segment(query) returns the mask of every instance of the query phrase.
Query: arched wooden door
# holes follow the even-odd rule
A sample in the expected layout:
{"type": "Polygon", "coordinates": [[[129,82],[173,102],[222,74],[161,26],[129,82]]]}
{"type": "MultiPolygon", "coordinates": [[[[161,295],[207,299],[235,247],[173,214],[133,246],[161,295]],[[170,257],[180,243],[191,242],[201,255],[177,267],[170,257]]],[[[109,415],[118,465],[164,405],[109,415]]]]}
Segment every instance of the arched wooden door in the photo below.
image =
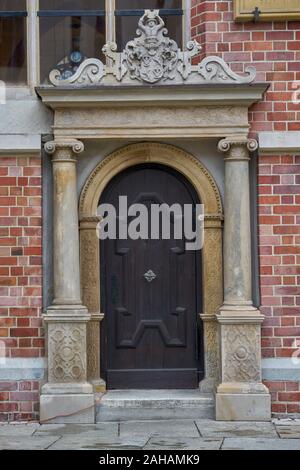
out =
{"type": "MultiPolygon", "coordinates": [[[[106,317],[101,324],[101,370],[108,389],[135,389],[197,388],[203,374],[202,325],[198,315],[201,311],[201,251],[185,251],[185,239],[177,240],[172,235],[171,239],[132,239],[100,240],[101,288],[101,305],[106,317]]],[[[198,196],[187,180],[179,173],[163,165],[151,164],[145,164],[132,167],[114,177],[104,192],[99,203],[109,203],[119,208],[119,196],[127,196],[129,205],[140,202],[150,208],[151,204],[191,204],[199,203],[198,196]]],[[[149,217],[149,229],[152,224],[149,217]]]]}

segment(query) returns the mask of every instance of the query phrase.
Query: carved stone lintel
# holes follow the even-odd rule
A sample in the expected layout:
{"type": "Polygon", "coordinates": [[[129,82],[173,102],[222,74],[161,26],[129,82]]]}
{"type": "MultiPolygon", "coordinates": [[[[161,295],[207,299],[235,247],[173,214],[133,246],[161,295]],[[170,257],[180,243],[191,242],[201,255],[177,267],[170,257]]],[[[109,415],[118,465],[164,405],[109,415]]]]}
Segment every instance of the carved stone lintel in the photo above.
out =
{"type": "Polygon", "coordinates": [[[159,10],[146,10],[138,22],[137,37],[129,41],[122,52],[117,52],[117,45],[113,42],[108,42],[103,48],[103,52],[108,60],[106,66],[97,58],[90,58],[83,61],[73,75],[66,78],[63,72],[57,69],[52,71],[49,77],[50,83],[55,86],[68,85],[87,85],[100,84],[107,85],[136,83],[143,85],[144,83],[153,84],[161,83],[172,84],[188,83],[192,84],[209,83],[251,83],[255,78],[256,71],[254,67],[247,67],[245,76],[238,75],[218,56],[207,57],[198,65],[192,65],[192,58],[200,53],[202,47],[195,41],[189,41],[185,51],[181,51],[176,42],[168,37],[168,31],[163,20],[159,15],[159,10]]]}
{"type": "Polygon", "coordinates": [[[53,141],[48,141],[44,146],[46,153],[52,155],[52,161],[74,161],[74,155],[77,155],[84,151],[84,145],[81,141],[74,139],[57,139],[53,141]]]}
{"type": "Polygon", "coordinates": [[[219,151],[227,154],[225,160],[233,160],[237,161],[244,160],[249,160],[249,152],[255,152],[258,148],[258,142],[254,139],[250,139],[237,136],[236,138],[227,138],[223,139],[218,143],[218,147],[219,151]]]}

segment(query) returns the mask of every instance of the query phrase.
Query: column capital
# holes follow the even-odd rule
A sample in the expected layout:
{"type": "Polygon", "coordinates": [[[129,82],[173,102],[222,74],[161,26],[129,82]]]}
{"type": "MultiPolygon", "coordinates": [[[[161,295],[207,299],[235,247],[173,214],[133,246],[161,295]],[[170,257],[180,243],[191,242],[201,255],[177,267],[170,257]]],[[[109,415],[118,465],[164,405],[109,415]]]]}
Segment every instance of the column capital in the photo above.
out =
{"type": "Polygon", "coordinates": [[[52,141],[47,142],[44,146],[45,152],[53,156],[53,160],[58,161],[74,161],[74,155],[77,155],[84,151],[84,144],[80,141],[76,139],[63,139],[59,138],[52,141]]]}
{"type": "Polygon", "coordinates": [[[249,152],[255,152],[258,148],[258,142],[254,139],[250,139],[246,137],[238,136],[236,137],[228,137],[223,139],[218,143],[218,147],[219,151],[226,154],[225,160],[234,160],[238,161],[243,160],[249,160],[249,152]]]}

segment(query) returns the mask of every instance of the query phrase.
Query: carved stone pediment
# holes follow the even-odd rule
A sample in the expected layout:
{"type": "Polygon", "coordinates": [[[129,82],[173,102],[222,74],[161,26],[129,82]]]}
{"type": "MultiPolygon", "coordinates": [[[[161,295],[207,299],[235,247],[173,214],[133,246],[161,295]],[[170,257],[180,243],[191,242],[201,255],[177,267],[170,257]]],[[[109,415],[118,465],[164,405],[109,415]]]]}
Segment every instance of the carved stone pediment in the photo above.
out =
{"type": "Polygon", "coordinates": [[[137,37],[127,43],[125,49],[121,52],[117,52],[117,45],[110,41],[104,46],[103,51],[107,59],[106,65],[98,58],[90,58],[83,61],[72,76],[65,78],[61,70],[53,70],[49,77],[50,83],[55,86],[71,86],[137,84],[143,85],[148,84],[181,84],[185,83],[192,84],[221,83],[250,83],[254,81],[256,72],[254,67],[246,67],[246,75],[242,76],[235,73],[220,57],[214,56],[207,57],[197,65],[192,65],[192,58],[201,52],[201,46],[195,41],[190,41],[184,52],[179,48],[176,42],[168,37],[168,33],[163,20],[159,15],[159,10],[145,10],[144,15],[139,19],[137,33],[137,37]]]}

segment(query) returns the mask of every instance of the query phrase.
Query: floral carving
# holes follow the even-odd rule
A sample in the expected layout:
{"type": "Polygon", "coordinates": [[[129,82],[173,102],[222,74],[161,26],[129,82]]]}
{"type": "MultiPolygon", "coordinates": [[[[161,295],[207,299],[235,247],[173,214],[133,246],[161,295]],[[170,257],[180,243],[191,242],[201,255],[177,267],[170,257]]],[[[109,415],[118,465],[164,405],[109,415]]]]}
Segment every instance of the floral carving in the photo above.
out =
{"type": "Polygon", "coordinates": [[[83,61],[72,76],[66,76],[61,70],[55,69],[49,75],[49,82],[54,86],[71,85],[80,85],[85,86],[99,84],[106,85],[129,84],[133,81],[138,84],[168,84],[172,83],[179,84],[188,83],[192,84],[209,83],[251,83],[255,78],[256,71],[254,67],[248,67],[244,76],[236,74],[221,58],[213,56],[207,57],[197,65],[192,65],[192,58],[201,52],[201,46],[195,41],[190,41],[183,52],[179,47],[176,42],[168,37],[168,33],[163,20],[159,15],[159,10],[145,10],[144,15],[139,19],[137,33],[137,37],[127,43],[125,49],[121,52],[117,52],[117,45],[113,42],[109,42],[103,47],[103,52],[108,60],[106,65],[96,58],[90,58],[83,61]]]}
{"type": "Polygon", "coordinates": [[[54,325],[49,325],[49,382],[76,382],[85,381],[85,360],[86,354],[85,350],[86,340],[86,326],[84,325],[52,324],[54,325]]]}
{"type": "Polygon", "coordinates": [[[260,325],[222,325],[222,332],[224,344],[224,358],[223,362],[224,372],[224,382],[258,382],[261,380],[260,359],[260,325]]]}

